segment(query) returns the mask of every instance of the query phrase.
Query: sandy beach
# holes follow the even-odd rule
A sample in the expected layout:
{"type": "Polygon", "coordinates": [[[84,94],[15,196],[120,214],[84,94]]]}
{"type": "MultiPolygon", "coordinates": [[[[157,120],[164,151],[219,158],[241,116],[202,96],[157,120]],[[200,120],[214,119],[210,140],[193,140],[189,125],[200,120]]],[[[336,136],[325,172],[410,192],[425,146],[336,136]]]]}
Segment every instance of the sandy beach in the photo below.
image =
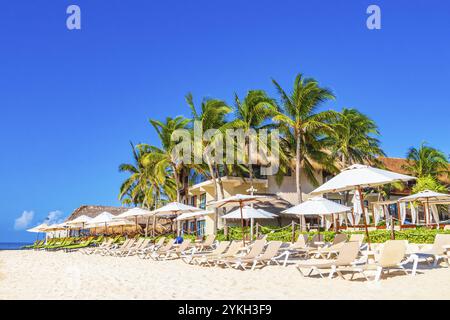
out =
{"type": "Polygon", "coordinates": [[[260,270],[248,271],[190,266],[179,260],[158,262],[140,259],[136,257],[120,258],[94,255],[88,256],[77,253],[22,251],[1,251],[0,256],[0,299],[448,299],[450,295],[450,269],[445,267],[429,270],[422,264],[415,277],[398,275],[386,278],[378,283],[363,281],[359,278],[355,281],[348,281],[337,279],[303,278],[293,266],[283,267],[270,266],[260,270]]]}

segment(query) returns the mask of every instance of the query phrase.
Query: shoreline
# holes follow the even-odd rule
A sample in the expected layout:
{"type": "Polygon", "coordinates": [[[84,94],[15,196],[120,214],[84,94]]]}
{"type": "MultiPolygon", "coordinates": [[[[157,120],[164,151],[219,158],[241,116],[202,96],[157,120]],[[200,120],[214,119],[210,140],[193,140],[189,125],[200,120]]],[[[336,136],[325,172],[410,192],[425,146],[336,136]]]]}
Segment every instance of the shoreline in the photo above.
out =
{"type": "Polygon", "coordinates": [[[203,267],[187,265],[180,260],[164,261],[142,260],[135,256],[125,258],[83,255],[78,253],[50,252],[18,250],[14,251],[0,251],[0,299],[176,299],[208,299],[219,300],[240,299],[244,300],[257,299],[353,299],[448,299],[450,292],[449,269],[445,267],[434,269],[428,269],[425,264],[420,264],[415,278],[398,273],[377,283],[367,282],[358,277],[354,282],[338,279],[303,278],[292,264],[287,267],[271,266],[255,271],[244,271],[228,269],[203,267]]]}

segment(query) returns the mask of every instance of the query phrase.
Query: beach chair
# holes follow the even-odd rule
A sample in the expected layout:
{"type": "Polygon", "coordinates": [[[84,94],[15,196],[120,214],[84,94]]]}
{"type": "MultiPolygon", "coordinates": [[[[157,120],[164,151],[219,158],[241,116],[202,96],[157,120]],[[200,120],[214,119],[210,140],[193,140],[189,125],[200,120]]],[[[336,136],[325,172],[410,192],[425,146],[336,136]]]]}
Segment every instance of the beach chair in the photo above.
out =
{"type": "Polygon", "coordinates": [[[115,256],[121,253],[122,251],[127,249],[134,245],[136,241],[136,239],[132,238],[131,239],[127,239],[122,245],[116,245],[112,247],[109,249],[103,250],[100,254],[104,256],[104,255],[108,255],[115,256]]]}
{"type": "Polygon", "coordinates": [[[80,249],[86,248],[90,246],[94,243],[94,239],[92,238],[88,238],[88,239],[79,243],[74,244],[66,246],[62,248],[65,252],[69,252],[76,251],[80,249]]]}
{"type": "MultiPolygon", "coordinates": [[[[450,234],[436,234],[435,239],[433,245],[431,249],[426,251],[421,251],[415,252],[419,259],[419,260],[424,260],[431,265],[430,260],[434,262],[434,266],[436,267],[438,263],[441,259],[445,261],[447,259],[446,250],[444,246],[450,246],[450,234]]],[[[450,266],[450,265],[448,263],[446,264],[450,266]]]]}
{"type": "Polygon", "coordinates": [[[150,258],[154,260],[157,260],[158,257],[165,254],[173,248],[175,244],[175,240],[173,239],[169,239],[169,241],[164,245],[153,251],[148,253],[143,259],[150,258]]]}
{"type": "Polygon", "coordinates": [[[256,240],[249,248],[249,249],[248,253],[243,255],[244,256],[223,257],[217,260],[217,261],[216,265],[220,265],[232,268],[235,264],[236,268],[240,266],[240,261],[245,260],[254,259],[259,256],[262,252],[264,248],[266,241],[264,240],[256,240]]]}
{"type": "Polygon", "coordinates": [[[149,238],[143,238],[143,241],[139,244],[137,244],[133,247],[127,250],[127,252],[122,253],[122,256],[128,257],[129,256],[134,255],[141,250],[149,246],[151,239],[149,238]]]}
{"type": "Polygon", "coordinates": [[[108,238],[110,239],[106,239],[103,243],[102,242],[99,246],[90,248],[84,248],[79,250],[80,253],[88,255],[92,254],[104,249],[108,248],[112,246],[114,242],[114,239],[112,238],[108,238]]]}
{"type": "Polygon", "coordinates": [[[321,248],[316,249],[309,252],[311,255],[319,256],[325,259],[330,259],[333,255],[337,255],[344,244],[347,240],[347,236],[348,235],[340,233],[342,234],[336,234],[331,245],[327,247],[321,248]]]}
{"type": "Polygon", "coordinates": [[[411,275],[415,275],[418,261],[417,255],[413,254],[406,258],[406,253],[408,244],[408,240],[389,240],[383,246],[380,257],[376,263],[366,264],[359,266],[354,266],[350,268],[338,268],[336,272],[341,276],[343,271],[352,273],[351,280],[354,276],[357,273],[361,274],[366,280],[370,280],[367,274],[368,271],[375,271],[374,281],[379,281],[382,275],[385,270],[388,274],[390,270],[400,270],[408,274],[408,270],[404,267],[408,264],[412,262],[411,275]]]}
{"type": "Polygon", "coordinates": [[[195,260],[195,263],[198,265],[214,266],[218,264],[218,262],[224,259],[236,257],[238,254],[243,248],[243,246],[242,241],[232,241],[227,250],[224,252],[220,254],[216,255],[205,255],[195,260]]]}
{"type": "Polygon", "coordinates": [[[348,242],[343,244],[336,259],[328,260],[329,259],[318,260],[314,259],[303,261],[297,263],[296,267],[300,273],[303,277],[307,277],[312,276],[313,272],[317,272],[321,278],[325,278],[321,270],[329,270],[329,276],[330,280],[333,277],[334,273],[338,267],[351,266],[356,260],[358,256],[360,249],[360,245],[356,242],[348,242]],[[310,270],[305,274],[301,269],[305,269],[310,270]]]}
{"type": "Polygon", "coordinates": [[[445,231],[446,231],[450,230],[450,223],[449,225],[445,225],[443,229],[445,231]]]}
{"type": "Polygon", "coordinates": [[[206,258],[211,258],[216,257],[224,253],[230,244],[230,241],[221,241],[214,250],[207,252],[204,251],[198,252],[195,249],[191,254],[187,255],[187,254],[181,256],[182,261],[188,264],[195,264],[199,262],[200,261],[208,259],[206,258]]]}
{"type": "Polygon", "coordinates": [[[195,247],[197,251],[202,251],[206,249],[212,249],[215,241],[216,237],[215,235],[208,235],[205,240],[201,243],[195,243],[195,247]]]}
{"type": "Polygon", "coordinates": [[[145,238],[139,238],[132,244],[130,244],[126,247],[120,250],[116,251],[114,255],[117,256],[124,256],[131,250],[135,248],[139,248],[142,244],[144,242],[145,238]]]}
{"type": "Polygon", "coordinates": [[[185,239],[182,243],[175,247],[162,253],[155,257],[156,260],[167,260],[172,257],[179,258],[189,250],[193,250],[190,248],[192,240],[190,239],[185,239]]]}
{"type": "Polygon", "coordinates": [[[164,243],[166,238],[164,236],[160,238],[159,238],[157,242],[156,243],[152,245],[148,245],[147,247],[143,247],[136,252],[136,255],[140,258],[144,259],[148,258],[148,255],[152,252],[160,248],[164,243]]]}
{"type": "Polygon", "coordinates": [[[281,247],[282,243],[281,241],[273,241],[268,243],[266,248],[264,252],[258,256],[253,258],[239,258],[237,265],[234,267],[237,268],[241,267],[244,270],[246,270],[246,266],[252,264],[251,270],[254,270],[259,263],[262,267],[268,265],[272,262],[278,263],[277,259],[283,255],[277,255],[281,247]]]}

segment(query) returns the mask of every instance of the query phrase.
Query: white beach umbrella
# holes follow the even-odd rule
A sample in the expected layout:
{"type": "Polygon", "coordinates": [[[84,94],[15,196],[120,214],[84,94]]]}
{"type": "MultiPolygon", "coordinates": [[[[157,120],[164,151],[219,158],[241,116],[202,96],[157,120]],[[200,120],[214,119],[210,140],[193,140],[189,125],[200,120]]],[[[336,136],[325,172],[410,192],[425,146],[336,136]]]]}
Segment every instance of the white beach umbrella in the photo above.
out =
{"type": "Polygon", "coordinates": [[[319,196],[316,196],[302,203],[282,211],[283,214],[304,215],[327,215],[343,213],[347,212],[351,210],[351,208],[338,203],[319,196]]]}
{"type": "MultiPolygon", "coordinates": [[[[113,219],[128,219],[133,218],[135,223],[136,231],[138,230],[138,217],[148,216],[152,215],[152,212],[144,209],[142,208],[136,207],[126,211],[125,212],[114,217],[113,219]]],[[[147,228],[148,226],[148,218],[147,220],[147,228]]]]}
{"type": "Polygon", "coordinates": [[[430,203],[431,201],[434,205],[440,202],[445,203],[450,200],[450,195],[429,190],[425,190],[418,193],[414,194],[398,199],[399,202],[407,202],[418,201],[424,203],[424,206],[426,211],[426,215],[425,220],[426,218],[426,223],[428,226],[428,222],[430,219],[429,214],[430,216],[430,203]]]}
{"type": "Polygon", "coordinates": [[[76,228],[80,228],[80,227],[84,229],[85,224],[89,223],[93,218],[83,215],[78,217],[73,220],[67,221],[66,224],[71,228],[75,227],[76,228]]]}
{"type": "Polygon", "coordinates": [[[332,201],[319,196],[316,196],[302,203],[282,211],[283,214],[296,215],[316,215],[320,216],[331,215],[333,218],[333,222],[335,223],[334,219],[334,215],[344,213],[352,210],[351,208],[332,201]]]}
{"type": "MultiPolygon", "coordinates": [[[[417,178],[389,171],[371,167],[366,165],[355,164],[344,170],[334,177],[310,193],[313,194],[318,194],[333,193],[342,191],[355,190],[359,191],[360,203],[361,207],[364,211],[362,188],[379,186],[395,182],[413,180],[417,178]]],[[[370,241],[367,224],[367,220],[363,211],[363,214],[366,234],[370,248],[370,241]]]]}
{"type": "Polygon", "coordinates": [[[243,236],[243,243],[245,247],[244,225],[243,208],[245,204],[249,204],[269,201],[272,197],[257,195],[249,195],[237,194],[237,195],[216,201],[211,202],[210,205],[217,208],[226,207],[232,207],[239,206],[242,232],[243,236]]]}
{"type": "Polygon", "coordinates": [[[49,227],[48,226],[46,223],[43,223],[30,229],[26,230],[27,232],[38,233],[44,232],[45,229],[49,227]]]}
{"type": "Polygon", "coordinates": [[[180,215],[175,219],[178,221],[187,220],[200,217],[207,215],[214,214],[214,212],[213,211],[203,210],[201,211],[191,212],[187,212],[180,215]]]}
{"type": "Polygon", "coordinates": [[[171,202],[162,207],[150,212],[149,214],[154,215],[168,215],[173,214],[178,215],[189,212],[194,212],[203,211],[203,209],[196,207],[177,202],[171,202]]]}
{"type": "MultiPolygon", "coordinates": [[[[250,219],[273,219],[277,217],[277,215],[271,213],[261,209],[257,209],[250,206],[244,206],[242,209],[242,217],[247,220],[250,219]]],[[[227,214],[221,217],[224,219],[241,219],[240,209],[237,209],[227,214]]]]}
{"type": "Polygon", "coordinates": [[[103,226],[104,224],[105,230],[106,232],[107,230],[107,225],[113,221],[114,215],[108,212],[103,212],[98,215],[90,220],[88,225],[85,226],[86,228],[93,229],[97,228],[99,226],[103,226]]]}

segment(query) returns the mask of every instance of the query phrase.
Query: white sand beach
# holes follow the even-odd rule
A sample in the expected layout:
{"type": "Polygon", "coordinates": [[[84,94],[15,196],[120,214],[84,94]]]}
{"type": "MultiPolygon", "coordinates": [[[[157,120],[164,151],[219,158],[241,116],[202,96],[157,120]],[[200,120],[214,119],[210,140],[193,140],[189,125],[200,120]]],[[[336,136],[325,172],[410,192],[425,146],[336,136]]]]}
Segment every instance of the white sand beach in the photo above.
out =
{"type": "Polygon", "coordinates": [[[348,281],[337,279],[303,278],[292,265],[285,268],[273,266],[253,271],[243,271],[228,269],[200,267],[188,265],[179,260],[158,262],[140,259],[136,257],[120,258],[94,255],[88,256],[77,253],[23,251],[1,251],[0,256],[0,299],[448,299],[450,295],[450,268],[427,269],[423,263],[415,277],[398,274],[375,283],[364,281],[358,277],[356,281],[348,281]]]}

